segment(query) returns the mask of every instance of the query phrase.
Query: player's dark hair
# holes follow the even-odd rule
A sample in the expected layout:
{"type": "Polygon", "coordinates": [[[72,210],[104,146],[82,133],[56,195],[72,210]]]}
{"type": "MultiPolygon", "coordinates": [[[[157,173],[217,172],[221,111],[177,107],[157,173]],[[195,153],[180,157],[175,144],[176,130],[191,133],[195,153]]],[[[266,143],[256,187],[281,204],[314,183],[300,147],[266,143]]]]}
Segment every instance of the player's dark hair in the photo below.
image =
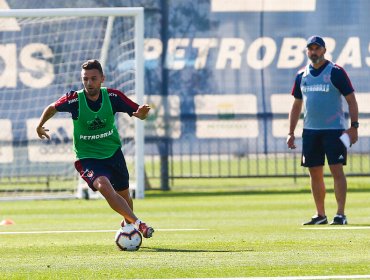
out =
{"type": "Polygon", "coordinates": [[[81,68],[85,70],[89,70],[96,69],[103,75],[103,70],[101,65],[99,61],[95,59],[90,59],[92,60],[88,60],[81,65],[81,68]]]}

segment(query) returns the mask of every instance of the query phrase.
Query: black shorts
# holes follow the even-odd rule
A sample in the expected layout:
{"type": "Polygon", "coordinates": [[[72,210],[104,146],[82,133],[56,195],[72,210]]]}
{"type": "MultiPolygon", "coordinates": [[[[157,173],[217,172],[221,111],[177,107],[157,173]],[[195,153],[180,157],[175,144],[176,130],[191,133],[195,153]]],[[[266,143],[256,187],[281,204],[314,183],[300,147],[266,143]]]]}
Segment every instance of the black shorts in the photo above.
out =
{"type": "Polygon", "coordinates": [[[325,154],[329,165],[337,164],[342,163],[340,164],[346,165],[347,152],[346,148],[339,138],[344,130],[318,130],[304,129],[302,136],[303,144],[301,164],[302,166],[307,167],[323,166],[325,163],[325,154]]]}
{"type": "Polygon", "coordinates": [[[75,168],[79,173],[81,177],[87,182],[89,186],[93,191],[98,191],[94,188],[93,183],[98,177],[103,176],[107,177],[110,181],[113,187],[117,191],[121,191],[129,188],[129,175],[124,156],[121,150],[122,149],[118,149],[112,157],[104,159],[95,159],[91,158],[81,159],[75,162],[75,168]]]}

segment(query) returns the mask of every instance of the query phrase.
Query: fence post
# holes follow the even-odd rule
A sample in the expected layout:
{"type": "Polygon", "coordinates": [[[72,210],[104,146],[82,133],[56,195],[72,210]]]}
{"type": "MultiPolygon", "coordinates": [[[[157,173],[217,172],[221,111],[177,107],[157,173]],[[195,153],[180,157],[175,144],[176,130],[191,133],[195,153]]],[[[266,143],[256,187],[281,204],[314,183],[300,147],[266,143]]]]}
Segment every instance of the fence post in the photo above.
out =
{"type": "Polygon", "coordinates": [[[169,190],[169,159],[168,161],[169,153],[169,144],[170,139],[168,129],[169,131],[169,121],[168,114],[169,110],[168,101],[168,71],[166,63],[166,59],[168,39],[168,0],[161,0],[161,17],[162,15],[161,24],[161,40],[163,45],[162,58],[161,56],[162,68],[161,72],[162,80],[162,91],[161,93],[163,98],[164,120],[165,136],[163,140],[159,145],[160,159],[160,175],[161,177],[160,182],[162,190],[169,190]]]}

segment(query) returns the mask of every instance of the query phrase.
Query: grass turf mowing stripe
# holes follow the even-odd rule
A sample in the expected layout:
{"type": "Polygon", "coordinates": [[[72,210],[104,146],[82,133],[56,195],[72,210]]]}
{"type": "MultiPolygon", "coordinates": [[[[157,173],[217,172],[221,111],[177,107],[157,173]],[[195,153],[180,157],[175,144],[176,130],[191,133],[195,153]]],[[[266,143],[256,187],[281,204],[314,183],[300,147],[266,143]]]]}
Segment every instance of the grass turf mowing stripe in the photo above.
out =
{"type": "MultiPolygon", "coordinates": [[[[65,230],[63,231],[38,231],[18,232],[0,232],[0,235],[7,235],[26,234],[52,234],[71,233],[100,233],[115,232],[118,230],[73,230],[67,231],[69,230],[65,230]]],[[[206,231],[210,229],[156,229],[155,231],[171,232],[182,231],[206,231]]]]}

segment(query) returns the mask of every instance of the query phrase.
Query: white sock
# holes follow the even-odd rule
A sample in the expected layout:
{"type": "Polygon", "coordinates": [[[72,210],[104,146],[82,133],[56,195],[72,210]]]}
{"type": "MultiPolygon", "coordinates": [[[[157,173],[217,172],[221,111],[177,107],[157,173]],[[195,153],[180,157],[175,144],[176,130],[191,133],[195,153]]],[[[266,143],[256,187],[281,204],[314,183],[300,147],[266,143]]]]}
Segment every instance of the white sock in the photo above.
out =
{"type": "Polygon", "coordinates": [[[142,222],[142,221],[138,219],[135,221],[135,225],[138,229],[139,227],[139,226],[142,222]]]}

